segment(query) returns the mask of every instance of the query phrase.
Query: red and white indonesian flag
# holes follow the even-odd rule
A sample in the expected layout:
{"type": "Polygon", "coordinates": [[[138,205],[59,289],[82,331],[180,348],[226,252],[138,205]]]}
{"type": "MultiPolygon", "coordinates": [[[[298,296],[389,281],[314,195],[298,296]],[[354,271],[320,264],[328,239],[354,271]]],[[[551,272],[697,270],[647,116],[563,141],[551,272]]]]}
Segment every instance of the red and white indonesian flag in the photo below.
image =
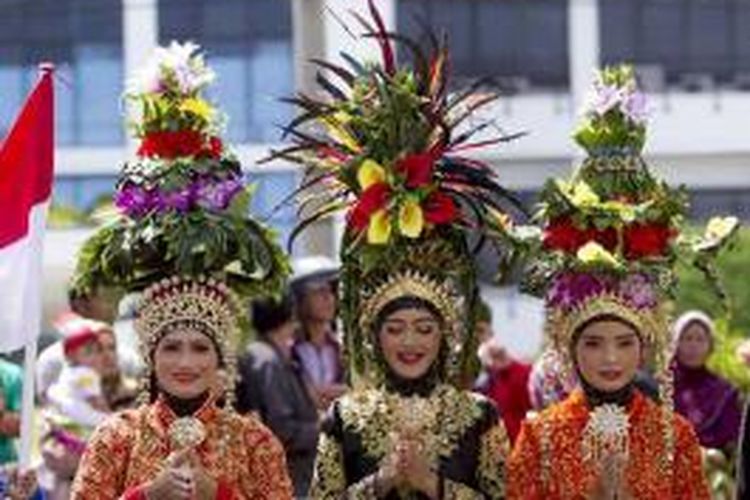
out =
{"type": "Polygon", "coordinates": [[[40,79],[25,103],[12,128],[0,146],[0,353],[18,349],[37,336],[40,328],[42,280],[42,249],[47,207],[50,199],[53,174],[53,91],[51,66],[42,67],[40,79]]]}

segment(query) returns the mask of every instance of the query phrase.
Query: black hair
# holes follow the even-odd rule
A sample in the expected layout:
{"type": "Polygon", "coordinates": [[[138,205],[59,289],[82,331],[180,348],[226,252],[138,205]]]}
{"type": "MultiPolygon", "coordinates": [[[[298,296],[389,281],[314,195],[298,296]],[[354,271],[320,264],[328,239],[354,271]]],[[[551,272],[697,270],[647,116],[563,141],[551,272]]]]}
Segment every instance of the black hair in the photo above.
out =
{"type": "Polygon", "coordinates": [[[272,298],[267,298],[255,301],[251,304],[251,317],[253,328],[259,335],[264,336],[284,324],[292,320],[293,316],[293,307],[291,298],[286,294],[279,300],[272,298]]]}
{"type": "Polygon", "coordinates": [[[387,303],[378,313],[373,323],[373,327],[374,332],[379,332],[388,316],[399,310],[408,309],[419,309],[428,311],[431,314],[442,324],[444,319],[435,305],[424,299],[414,296],[402,296],[387,303]]]}

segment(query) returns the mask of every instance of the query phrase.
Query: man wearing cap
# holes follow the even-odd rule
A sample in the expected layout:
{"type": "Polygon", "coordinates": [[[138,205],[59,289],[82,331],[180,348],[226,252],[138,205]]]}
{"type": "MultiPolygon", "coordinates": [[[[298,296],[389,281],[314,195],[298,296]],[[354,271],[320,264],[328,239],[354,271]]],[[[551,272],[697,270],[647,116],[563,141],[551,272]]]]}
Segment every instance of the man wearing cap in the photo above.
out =
{"type": "Polygon", "coordinates": [[[293,262],[294,274],[290,284],[294,299],[299,328],[293,356],[299,361],[306,379],[316,396],[318,407],[322,409],[327,408],[330,402],[344,393],[346,389],[343,383],[344,377],[340,345],[335,334],[337,308],[336,299],[336,290],[338,267],[333,260],[322,256],[313,256],[297,259],[293,262]]]}

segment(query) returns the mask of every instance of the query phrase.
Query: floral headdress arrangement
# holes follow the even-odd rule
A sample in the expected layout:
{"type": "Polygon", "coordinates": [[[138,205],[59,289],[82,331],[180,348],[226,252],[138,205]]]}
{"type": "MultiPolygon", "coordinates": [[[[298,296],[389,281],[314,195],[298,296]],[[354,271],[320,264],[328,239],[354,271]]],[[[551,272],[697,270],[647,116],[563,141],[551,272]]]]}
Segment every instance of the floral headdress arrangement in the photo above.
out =
{"type": "MultiPolygon", "coordinates": [[[[476,132],[486,132],[490,124],[467,125],[474,111],[497,98],[494,94],[478,95],[479,84],[461,92],[449,93],[448,80],[449,53],[446,46],[433,37],[429,51],[402,35],[387,32],[382,19],[372,1],[368,1],[372,22],[354,13],[366,36],[377,41],[381,50],[381,61],[362,63],[344,53],[345,66],[323,61],[313,61],[326,73],[317,75],[326,99],[318,99],[302,94],[288,100],[302,111],[286,130],[293,144],[271,155],[304,165],[307,179],[292,196],[307,196],[299,207],[306,215],[293,233],[292,238],[309,224],[338,211],[346,211],[346,225],[341,252],[343,268],[341,314],[345,323],[347,352],[355,373],[366,371],[363,350],[367,333],[358,328],[362,290],[374,291],[388,281],[388,276],[412,266],[421,273],[441,277],[437,282],[449,281],[462,290],[457,295],[468,296],[464,311],[472,311],[476,292],[473,266],[451,264],[470,259],[466,233],[484,237],[497,228],[502,215],[516,200],[498,184],[494,174],[485,164],[464,156],[470,150],[510,140],[510,136],[474,138],[476,132]],[[401,66],[396,63],[394,42],[410,52],[414,67],[401,66]]],[[[472,314],[458,314],[467,325],[472,314]]]]}
{"type": "MultiPolygon", "coordinates": [[[[672,385],[668,361],[670,345],[670,302],[676,282],[674,268],[678,259],[694,263],[711,278],[716,278],[710,261],[736,232],[737,218],[713,218],[703,236],[691,237],[685,235],[682,227],[687,201],[685,194],[653,176],[641,156],[646,136],[648,109],[645,97],[638,88],[633,70],[628,65],[602,69],[596,77],[592,93],[585,106],[581,122],[574,134],[575,141],[589,154],[568,180],[550,180],[543,189],[537,219],[542,226],[537,248],[524,284],[525,289],[545,299],[547,309],[546,336],[551,348],[561,356],[568,370],[572,370],[571,346],[576,334],[585,323],[599,316],[615,315],[635,326],[644,341],[654,348],[657,376],[660,380],[660,398],[665,407],[665,438],[670,451],[672,385]]],[[[607,447],[611,436],[602,435],[592,440],[607,447]]],[[[584,450],[590,454],[596,455],[596,450],[584,450]]],[[[669,451],[664,459],[672,460],[669,451]]]]}
{"type": "Polygon", "coordinates": [[[250,217],[248,211],[251,189],[245,185],[240,163],[220,139],[223,116],[202,94],[215,78],[195,44],[172,42],[168,48],[158,48],[137,77],[129,83],[125,98],[139,108],[140,118],[130,127],[140,143],[135,158],[124,165],[113,196],[117,214],[87,241],[81,252],[73,286],[81,294],[92,294],[103,288],[114,288],[124,292],[141,290],[150,284],[174,276],[212,276],[226,283],[242,296],[279,291],[288,270],[288,264],[271,231],[250,217]]]}
{"type": "MultiPolygon", "coordinates": [[[[589,154],[569,180],[556,179],[549,181],[542,191],[540,208],[536,216],[542,227],[538,254],[530,269],[525,285],[526,289],[545,298],[549,308],[568,315],[600,295],[615,298],[625,306],[641,313],[659,308],[672,296],[675,285],[674,266],[678,260],[690,261],[706,269],[712,256],[725,245],[737,228],[737,218],[712,218],[704,235],[697,237],[685,236],[682,225],[688,199],[683,191],[673,189],[652,174],[640,154],[645,142],[648,109],[645,97],[638,88],[632,68],[627,65],[603,69],[596,77],[593,92],[585,107],[581,123],[573,135],[575,139],[589,154]]],[[[573,331],[550,331],[566,348],[573,331]]],[[[653,342],[656,335],[666,338],[666,330],[653,331],[640,332],[653,342]]]]}

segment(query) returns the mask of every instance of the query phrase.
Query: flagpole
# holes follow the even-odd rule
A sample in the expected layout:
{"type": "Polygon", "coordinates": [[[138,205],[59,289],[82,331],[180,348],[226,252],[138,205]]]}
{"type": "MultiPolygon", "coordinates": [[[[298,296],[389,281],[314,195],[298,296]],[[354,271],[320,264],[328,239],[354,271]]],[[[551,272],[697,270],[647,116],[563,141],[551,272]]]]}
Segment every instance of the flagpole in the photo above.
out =
{"type": "MultiPolygon", "coordinates": [[[[37,342],[41,328],[42,293],[40,289],[31,306],[35,308],[35,314],[29,314],[35,324],[30,325],[34,334],[28,339],[24,348],[24,368],[22,392],[22,400],[20,418],[20,434],[19,467],[21,471],[28,470],[31,466],[32,440],[34,436],[34,394],[35,370],[37,354],[37,342]]],[[[42,271],[43,265],[41,259],[43,252],[43,236],[33,243],[40,258],[34,263],[36,279],[42,281],[42,271]]],[[[54,63],[44,62],[38,65],[40,79],[46,76],[52,76],[54,71],[54,63]]],[[[47,205],[43,208],[44,220],[46,220],[47,205]]]]}
{"type": "Polygon", "coordinates": [[[29,469],[31,464],[31,453],[33,433],[34,413],[34,377],[37,352],[37,338],[32,338],[27,344],[24,349],[24,369],[22,395],[22,403],[20,417],[20,437],[19,466],[20,470],[24,471],[29,469]]]}

